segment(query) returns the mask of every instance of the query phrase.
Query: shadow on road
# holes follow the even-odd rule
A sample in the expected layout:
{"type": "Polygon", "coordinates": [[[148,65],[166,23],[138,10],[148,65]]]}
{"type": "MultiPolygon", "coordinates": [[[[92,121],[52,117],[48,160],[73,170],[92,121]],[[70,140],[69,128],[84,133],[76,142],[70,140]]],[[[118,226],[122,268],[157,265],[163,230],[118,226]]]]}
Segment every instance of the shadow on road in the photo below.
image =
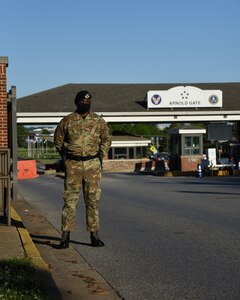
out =
{"type": "MultiPolygon", "coordinates": [[[[61,238],[52,236],[45,235],[41,235],[31,234],[30,235],[34,243],[37,244],[47,245],[55,249],[59,248],[58,247],[58,243],[60,242],[61,238]],[[51,242],[58,242],[57,244],[51,242]]],[[[92,247],[90,243],[86,243],[73,240],[70,240],[70,243],[81,245],[88,246],[92,247]]]]}

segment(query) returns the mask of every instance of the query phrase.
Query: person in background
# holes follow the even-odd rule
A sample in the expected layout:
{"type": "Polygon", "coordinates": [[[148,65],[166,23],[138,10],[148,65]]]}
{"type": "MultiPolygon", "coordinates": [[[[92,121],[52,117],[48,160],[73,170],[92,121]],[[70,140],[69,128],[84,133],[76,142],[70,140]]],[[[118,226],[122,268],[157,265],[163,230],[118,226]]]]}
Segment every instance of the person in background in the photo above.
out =
{"type": "Polygon", "coordinates": [[[150,144],[150,148],[149,149],[151,154],[150,155],[150,159],[155,160],[156,160],[158,155],[158,151],[154,145],[152,144],[150,144]]]}
{"type": "Polygon", "coordinates": [[[208,159],[206,155],[207,154],[203,154],[201,162],[201,170],[204,171],[208,170],[210,164],[208,159]]]}
{"type": "Polygon", "coordinates": [[[101,192],[101,188],[100,184],[102,159],[107,154],[111,144],[111,138],[108,126],[104,119],[91,111],[91,103],[92,95],[87,91],[84,90],[77,93],[75,99],[76,111],[63,118],[58,125],[55,131],[54,138],[54,144],[65,163],[64,200],[64,205],[62,211],[62,237],[59,246],[60,249],[68,248],[70,240],[70,233],[73,229],[73,225],[76,213],[76,207],[78,202],[81,189],[82,189],[86,208],[86,227],[90,234],[91,245],[94,247],[100,247],[104,246],[104,242],[100,238],[98,232],[100,227],[99,222],[99,203],[101,192]]]}

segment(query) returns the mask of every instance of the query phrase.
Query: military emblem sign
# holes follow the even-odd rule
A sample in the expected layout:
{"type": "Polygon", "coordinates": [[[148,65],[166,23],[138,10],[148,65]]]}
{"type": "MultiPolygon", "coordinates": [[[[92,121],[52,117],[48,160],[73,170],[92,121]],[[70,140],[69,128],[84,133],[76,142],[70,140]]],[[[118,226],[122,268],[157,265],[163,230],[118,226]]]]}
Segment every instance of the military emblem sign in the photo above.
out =
{"type": "Polygon", "coordinates": [[[151,102],[155,105],[157,105],[161,103],[161,96],[157,94],[153,95],[151,98],[151,102]]]}
{"type": "Polygon", "coordinates": [[[214,105],[215,104],[219,103],[218,102],[218,96],[214,95],[211,95],[209,98],[209,102],[214,105]]]}
{"type": "Polygon", "coordinates": [[[177,86],[166,90],[156,90],[148,91],[147,98],[148,108],[155,108],[153,109],[162,108],[192,108],[194,109],[200,107],[222,107],[222,90],[203,90],[197,87],[191,86],[177,86]]]}

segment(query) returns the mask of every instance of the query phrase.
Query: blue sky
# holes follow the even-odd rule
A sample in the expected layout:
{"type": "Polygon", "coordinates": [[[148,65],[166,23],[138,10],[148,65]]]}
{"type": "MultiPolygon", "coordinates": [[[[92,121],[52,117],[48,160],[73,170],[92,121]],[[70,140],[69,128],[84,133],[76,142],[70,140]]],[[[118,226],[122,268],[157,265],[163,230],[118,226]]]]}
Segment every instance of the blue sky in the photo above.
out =
{"type": "Polygon", "coordinates": [[[1,13],[0,23],[1,33],[0,56],[8,56],[9,61],[8,74],[8,89],[14,84],[17,88],[17,97],[21,97],[69,83],[186,83],[209,82],[240,82],[240,17],[240,0],[124,0],[120,1],[110,0],[94,0],[90,1],[82,0],[2,0],[0,5],[1,13]]]}

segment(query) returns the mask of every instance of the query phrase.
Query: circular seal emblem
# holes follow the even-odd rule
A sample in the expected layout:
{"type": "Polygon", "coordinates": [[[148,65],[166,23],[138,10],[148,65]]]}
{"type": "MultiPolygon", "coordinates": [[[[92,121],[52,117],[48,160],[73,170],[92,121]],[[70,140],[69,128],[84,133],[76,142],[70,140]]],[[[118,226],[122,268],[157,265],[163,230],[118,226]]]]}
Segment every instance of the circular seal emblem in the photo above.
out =
{"type": "Polygon", "coordinates": [[[210,104],[214,104],[213,105],[217,103],[218,101],[218,96],[214,95],[211,95],[209,98],[209,100],[210,104]]]}
{"type": "Polygon", "coordinates": [[[157,105],[161,103],[161,96],[157,94],[153,95],[151,98],[151,102],[155,105],[157,105]]]}

